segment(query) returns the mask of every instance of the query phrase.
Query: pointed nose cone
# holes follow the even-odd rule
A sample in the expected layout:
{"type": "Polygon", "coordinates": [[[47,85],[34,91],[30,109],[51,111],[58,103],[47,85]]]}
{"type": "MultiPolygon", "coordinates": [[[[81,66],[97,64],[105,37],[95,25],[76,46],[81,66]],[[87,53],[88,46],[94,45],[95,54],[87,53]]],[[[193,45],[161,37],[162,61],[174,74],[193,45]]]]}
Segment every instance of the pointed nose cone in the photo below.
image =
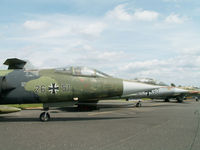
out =
{"type": "Polygon", "coordinates": [[[182,89],[178,88],[174,88],[175,95],[176,94],[182,94],[186,93],[185,94],[190,92],[187,90],[182,89]]]}
{"type": "Polygon", "coordinates": [[[127,95],[136,93],[138,92],[149,91],[151,90],[160,88],[160,86],[156,86],[142,83],[127,81],[123,81],[123,95],[127,95]]]}

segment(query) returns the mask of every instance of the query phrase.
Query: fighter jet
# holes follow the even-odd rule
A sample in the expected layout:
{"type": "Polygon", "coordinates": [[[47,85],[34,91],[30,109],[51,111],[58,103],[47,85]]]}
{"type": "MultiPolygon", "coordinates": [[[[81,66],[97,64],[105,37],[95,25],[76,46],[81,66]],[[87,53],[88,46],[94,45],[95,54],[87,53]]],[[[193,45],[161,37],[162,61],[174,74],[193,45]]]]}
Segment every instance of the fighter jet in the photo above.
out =
{"type": "Polygon", "coordinates": [[[193,98],[197,101],[199,101],[200,97],[200,89],[197,87],[188,87],[178,86],[182,89],[184,89],[189,91],[189,93],[186,98],[186,99],[189,98],[193,98]]]}
{"type": "MultiPolygon", "coordinates": [[[[178,101],[176,102],[182,103],[184,99],[190,92],[190,91],[184,89],[173,87],[175,86],[169,86],[166,84],[162,82],[158,82],[151,79],[136,79],[136,81],[144,83],[147,83],[155,85],[159,85],[160,87],[160,88],[149,91],[145,91],[132,94],[124,96],[123,98],[126,98],[127,100],[132,99],[144,98],[159,99],[164,99],[165,102],[169,102],[170,100],[170,99],[174,98],[178,101]]],[[[139,106],[142,104],[138,103],[137,106],[139,106]]]]}
{"type": "Polygon", "coordinates": [[[102,72],[95,69],[91,69],[86,67],[76,67],[72,66],[68,67],[51,69],[26,69],[26,61],[15,58],[11,58],[6,60],[3,64],[8,65],[8,70],[0,70],[0,104],[16,104],[39,103],[43,103],[44,112],[41,113],[40,118],[41,121],[46,121],[50,120],[50,115],[48,112],[49,108],[54,107],[66,107],[77,106],[77,108],[88,107],[94,107],[96,103],[100,100],[116,98],[121,98],[121,97],[139,92],[152,90],[158,88],[158,86],[150,85],[112,77],[102,72]]]}

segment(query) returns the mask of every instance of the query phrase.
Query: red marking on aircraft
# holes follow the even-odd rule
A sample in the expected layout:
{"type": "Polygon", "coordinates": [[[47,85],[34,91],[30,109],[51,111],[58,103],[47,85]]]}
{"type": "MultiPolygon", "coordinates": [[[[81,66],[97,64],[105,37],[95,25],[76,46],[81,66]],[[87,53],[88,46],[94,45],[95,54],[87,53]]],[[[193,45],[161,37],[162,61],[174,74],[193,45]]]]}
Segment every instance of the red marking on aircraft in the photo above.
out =
{"type": "Polygon", "coordinates": [[[82,78],[79,79],[81,80],[79,81],[84,82],[84,79],[82,78]]]}

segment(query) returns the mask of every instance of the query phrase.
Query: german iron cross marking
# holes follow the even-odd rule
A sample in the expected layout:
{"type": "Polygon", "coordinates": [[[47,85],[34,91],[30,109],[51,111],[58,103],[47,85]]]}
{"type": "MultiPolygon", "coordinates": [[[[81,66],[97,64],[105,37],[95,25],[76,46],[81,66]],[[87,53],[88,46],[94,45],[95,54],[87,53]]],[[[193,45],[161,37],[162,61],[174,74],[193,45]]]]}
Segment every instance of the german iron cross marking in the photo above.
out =
{"type": "Polygon", "coordinates": [[[59,86],[56,85],[56,83],[52,83],[51,86],[50,85],[48,89],[51,94],[57,94],[57,93],[59,90],[59,86]]]}

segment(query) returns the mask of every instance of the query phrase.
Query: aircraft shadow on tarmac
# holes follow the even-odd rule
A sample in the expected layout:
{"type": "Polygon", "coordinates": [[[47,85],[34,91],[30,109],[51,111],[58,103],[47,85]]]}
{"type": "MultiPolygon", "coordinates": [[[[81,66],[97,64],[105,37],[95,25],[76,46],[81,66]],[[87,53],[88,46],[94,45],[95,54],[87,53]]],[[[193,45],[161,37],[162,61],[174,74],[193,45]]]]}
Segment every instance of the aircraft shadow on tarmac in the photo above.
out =
{"type": "Polygon", "coordinates": [[[141,106],[145,108],[146,107],[150,108],[155,107],[161,107],[159,108],[164,107],[177,107],[179,105],[164,104],[166,105],[161,104],[159,105],[153,105],[147,106],[143,105],[141,106]]]}
{"type": "MultiPolygon", "coordinates": [[[[167,104],[165,105],[169,104],[191,104],[193,102],[189,101],[184,101],[181,103],[179,103],[175,101],[166,102],[164,101],[152,101],[152,103],[158,103],[167,104]]],[[[174,105],[170,105],[172,106],[174,105]]]]}
{"type": "MultiPolygon", "coordinates": [[[[146,106],[142,105],[144,106],[141,107],[146,108],[159,107],[173,107],[173,105],[158,105],[146,106]]],[[[175,105],[174,104],[174,106],[175,106],[175,105]]]]}
{"type": "Polygon", "coordinates": [[[166,102],[162,100],[153,100],[150,102],[155,103],[167,103],[165,104],[170,103],[174,104],[172,103],[177,104],[189,104],[193,101],[184,101],[181,103],[177,102],[176,100],[172,100],[168,102],[166,102]]]}
{"type": "MultiPolygon", "coordinates": [[[[51,118],[50,122],[65,121],[88,121],[103,120],[110,120],[125,119],[129,119],[138,118],[136,117],[71,117],[67,118],[63,117],[57,117],[55,118],[51,118]]],[[[1,115],[0,119],[0,123],[3,122],[42,122],[38,119],[40,118],[24,118],[20,117],[22,118],[16,117],[18,118],[2,117],[1,115]]]]}

